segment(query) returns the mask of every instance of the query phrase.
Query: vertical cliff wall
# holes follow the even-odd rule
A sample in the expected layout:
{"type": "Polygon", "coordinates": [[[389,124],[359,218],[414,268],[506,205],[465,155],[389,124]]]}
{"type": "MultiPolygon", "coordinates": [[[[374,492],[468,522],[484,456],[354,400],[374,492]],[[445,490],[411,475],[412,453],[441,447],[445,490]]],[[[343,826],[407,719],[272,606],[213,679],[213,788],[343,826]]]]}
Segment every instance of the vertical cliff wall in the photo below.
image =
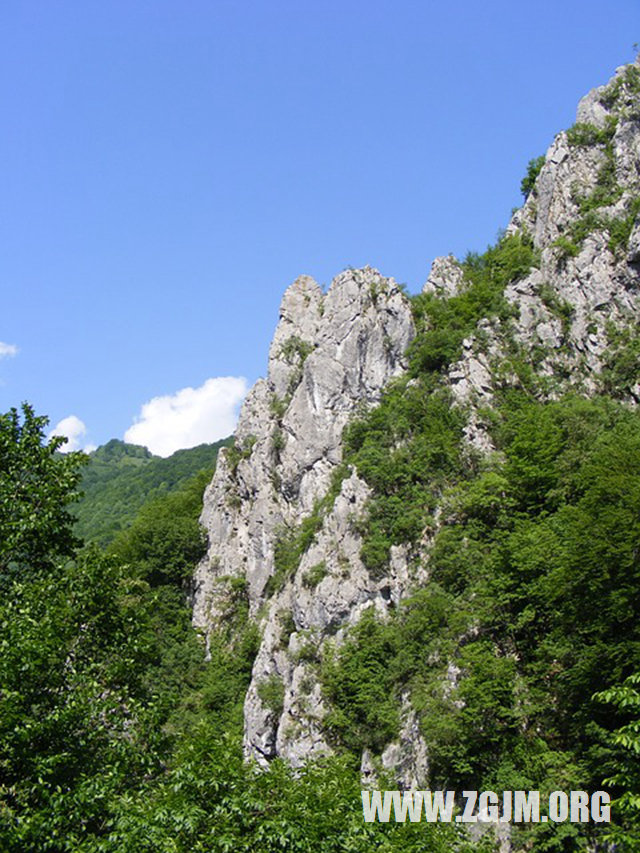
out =
{"type": "Polygon", "coordinates": [[[288,632],[293,652],[299,631],[336,629],[357,614],[357,605],[377,595],[357,565],[358,538],[347,530],[351,516],[360,509],[366,497],[365,487],[354,475],[345,481],[320,536],[293,577],[280,577],[274,589],[275,545],[305,519],[328,491],[333,473],[341,461],[341,436],[344,426],[357,411],[376,404],[385,385],[405,368],[404,354],[415,332],[408,298],[395,283],[370,268],[344,272],[334,280],[326,294],[310,277],[300,277],[285,293],[269,357],[267,378],[257,382],[245,401],[237,428],[235,449],[221,453],[214,478],[206,493],[202,519],[209,536],[209,551],[195,575],[194,623],[207,633],[224,612],[232,578],[246,578],[251,615],[260,620],[263,635],[246,704],[246,748],[264,759],[280,752],[303,755],[324,745],[309,716],[306,732],[289,733],[303,697],[298,685],[304,678],[305,665],[295,666],[282,632],[288,632]],[[279,717],[261,700],[259,687],[275,677],[284,688],[283,712],[279,717]],[[312,586],[306,577],[313,560],[325,576],[312,586]]]}

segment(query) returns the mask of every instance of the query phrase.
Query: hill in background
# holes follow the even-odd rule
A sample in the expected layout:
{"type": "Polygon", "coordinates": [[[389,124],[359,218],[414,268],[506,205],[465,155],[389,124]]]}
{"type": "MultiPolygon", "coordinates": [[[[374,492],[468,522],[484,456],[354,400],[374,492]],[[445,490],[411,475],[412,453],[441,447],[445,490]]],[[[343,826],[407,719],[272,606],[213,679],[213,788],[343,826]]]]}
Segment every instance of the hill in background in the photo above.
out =
{"type": "Polygon", "coordinates": [[[180,488],[187,481],[203,470],[213,473],[219,448],[231,444],[232,438],[179,451],[166,458],[153,455],[147,448],[113,439],[90,454],[90,461],[84,472],[81,486],[84,496],[75,509],[77,520],[75,532],[85,540],[106,546],[123,530],[130,526],[141,507],[149,501],[180,488]]]}

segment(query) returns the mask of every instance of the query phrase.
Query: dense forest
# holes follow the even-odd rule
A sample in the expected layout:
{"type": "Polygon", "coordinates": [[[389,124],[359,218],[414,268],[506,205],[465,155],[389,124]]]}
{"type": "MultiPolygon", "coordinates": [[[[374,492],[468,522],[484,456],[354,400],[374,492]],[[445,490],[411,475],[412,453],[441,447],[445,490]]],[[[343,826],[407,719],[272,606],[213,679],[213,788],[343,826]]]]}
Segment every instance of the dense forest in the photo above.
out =
{"type": "MultiPolygon", "coordinates": [[[[0,575],[3,588],[0,617],[2,652],[0,659],[0,848],[8,853],[31,851],[118,851],[353,850],[423,850],[426,836],[433,851],[448,851],[457,843],[457,827],[363,824],[360,802],[360,784],[354,757],[347,752],[295,774],[278,760],[266,774],[243,762],[241,746],[242,704],[256,643],[256,626],[248,620],[243,589],[239,587],[227,620],[227,632],[212,643],[207,663],[200,639],[192,629],[186,593],[190,571],[205,547],[197,522],[205,480],[198,475],[177,490],[145,505],[129,528],[106,550],[83,544],[74,536],[72,512],[86,458],[81,453],[58,454],[62,439],[45,440],[46,419],[25,406],[20,414],[15,409],[0,418],[0,575]]],[[[463,839],[459,850],[471,849],[463,839]]]]}
{"type": "Polygon", "coordinates": [[[147,448],[113,439],[89,454],[89,463],[83,468],[81,484],[82,498],[74,505],[73,512],[77,519],[75,530],[80,538],[104,546],[130,525],[143,505],[153,499],[176,489],[189,479],[202,471],[213,474],[218,448],[229,445],[231,438],[178,451],[167,458],[154,456],[147,448]]]}

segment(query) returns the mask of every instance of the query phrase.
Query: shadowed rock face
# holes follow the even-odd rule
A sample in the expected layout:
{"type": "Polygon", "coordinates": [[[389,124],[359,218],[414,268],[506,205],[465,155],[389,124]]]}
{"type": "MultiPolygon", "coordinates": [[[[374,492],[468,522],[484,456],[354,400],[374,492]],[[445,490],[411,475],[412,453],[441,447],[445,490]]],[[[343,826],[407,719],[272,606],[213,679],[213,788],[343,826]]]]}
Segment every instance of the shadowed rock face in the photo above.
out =
{"type": "MultiPolygon", "coordinates": [[[[394,282],[367,268],[340,273],[325,295],[314,280],[303,275],[285,292],[270,352],[267,377],[258,381],[245,401],[237,428],[235,449],[221,451],[214,479],[205,493],[202,521],[209,535],[209,551],[195,573],[194,624],[208,634],[225,615],[232,577],[246,580],[251,616],[260,622],[261,641],[245,703],[245,750],[263,764],[278,754],[295,764],[329,749],[321,727],[326,708],[310,661],[328,638],[337,643],[371,604],[383,616],[427,577],[424,568],[409,576],[406,549],[394,546],[385,577],[373,580],[360,560],[361,541],[356,522],[363,517],[369,489],[353,470],[346,476],[313,541],[295,570],[271,589],[266,586],[274,574],[274,548],[283,531],[300,524],[326,492],[342,455],[341,438],[343,427],[361,408],[375,405],[388,381],[406,370],[405,350],[415,335],[409,300],[394,282]],[[266,706],[260,685],[276,679],[283,697],[277,708],[266,706]]],[[[586,392],[594,388],[603,361],[609,321],[619,326],[638,322],[640,227],[631,223],[627,244],[612,248],[609,222],[629,216],[640,193],[640,99],[625,67],[605,86],[591,92],[579,104],[578,121],[609,132],[608,141],[576,145],[575,136],[561,132],[551,146],[532,192],[510,223],[506,233],[528,234],[540,255],[539,267],[507,287],[505,297],[517,307],[512,336],[527,348],[544,345],[546,354],[538,369],[545,374],[560,372],[586,392]],[[573,237],[575,224],[584,214],[585,200],[600,190],[606,169],[613,170],[616,191],[599,206],[591,226],[567,255],[560,243],[573,237]],[[571,309],[558,313],[558,299],[571,309]]],[[[492,401],[492,362],[504,353],[504,342],[491,320],[485,318],[463,343],[461,359],[449,368],[448,381],[455,401],[468,407],[467,441],[482,453],[492,448],[478,411],[492,401]]],[[[407,695],[401,708],[402,728],[399,743],[388,745],[380,759],[409,788],[424,785],[428,754],[407,695]]],[[[450,297],[466,286],[460,266],[453,257],[435,260],[424,291],[450,297]]],[[[372,772],[368,755],[363,756],[363,775],[372,772]]],[[[630,393],[640,399],[640,387],[630,393]]]]}

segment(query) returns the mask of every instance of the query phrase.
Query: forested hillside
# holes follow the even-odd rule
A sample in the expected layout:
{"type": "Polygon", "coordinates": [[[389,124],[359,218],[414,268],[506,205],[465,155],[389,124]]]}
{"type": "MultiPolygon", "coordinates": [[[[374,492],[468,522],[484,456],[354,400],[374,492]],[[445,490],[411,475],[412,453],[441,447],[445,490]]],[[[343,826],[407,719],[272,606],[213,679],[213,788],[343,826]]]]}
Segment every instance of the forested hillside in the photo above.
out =
{"type": "Polygon", "coordinates": [[[122,530],[128,527],[143,504],[177,488],[187,480],[203,470],[212,475],[219,448],[228,445],[232,439],[225,439],[215,443],[178,451],[167,458],[152,455],[146,448],[114,439],[89,454],[89,461],[82,474],[81,487],[83,495],[73,510],[77,519],[76,532],[83,539],[105,546],[122,530]]]}

